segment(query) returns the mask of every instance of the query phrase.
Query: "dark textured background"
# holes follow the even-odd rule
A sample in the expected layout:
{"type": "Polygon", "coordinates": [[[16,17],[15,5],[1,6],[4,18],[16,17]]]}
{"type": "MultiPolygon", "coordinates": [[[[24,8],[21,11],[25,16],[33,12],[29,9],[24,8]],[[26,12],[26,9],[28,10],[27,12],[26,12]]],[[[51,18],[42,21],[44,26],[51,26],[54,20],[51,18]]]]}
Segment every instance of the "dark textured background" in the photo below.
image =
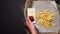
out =
{"type": "Polygon", "coordinates": [[[0,22],[0,27],[1,25],[0,29],[1,33],[0,34],[25,34],[26,33],[25,28],[26,30],[25,24],[23,18],[24,18],[23,11],[20,7],[21,6],[22,7],[25,2],[25,0],[1,0],[0,3],[1,1],[0,9],[1,7],[0,15],[0,19],[1,17],[0,22]]]}

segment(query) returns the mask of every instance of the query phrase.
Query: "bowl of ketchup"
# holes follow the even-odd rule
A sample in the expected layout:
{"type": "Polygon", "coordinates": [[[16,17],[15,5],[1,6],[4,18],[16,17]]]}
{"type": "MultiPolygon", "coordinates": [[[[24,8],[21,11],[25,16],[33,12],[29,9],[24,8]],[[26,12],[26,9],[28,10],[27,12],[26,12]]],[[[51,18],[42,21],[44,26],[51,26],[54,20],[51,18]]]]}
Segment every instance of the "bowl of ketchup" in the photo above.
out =
{"type": "Polygon", "coordinates": [[[33,16],[29,16],[30,21],[33,22],[34,22],[34,17],[33,16]]]}

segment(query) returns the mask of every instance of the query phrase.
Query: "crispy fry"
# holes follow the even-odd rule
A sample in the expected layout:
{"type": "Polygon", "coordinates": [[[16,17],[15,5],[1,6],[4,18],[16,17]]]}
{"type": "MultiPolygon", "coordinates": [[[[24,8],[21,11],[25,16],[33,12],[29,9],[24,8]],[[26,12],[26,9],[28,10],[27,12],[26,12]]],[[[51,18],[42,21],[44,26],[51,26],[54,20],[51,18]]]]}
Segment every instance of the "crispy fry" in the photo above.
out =
{"type": "Polygon", "coordinates": [[[47,30],[51,25],[54,26],[57,24],[51,24],[52,21],[54,16],[55,16],[54,12],[51,10],[50,12],[46,9],[42,10],[39,10],[36,14],[37,21],[39,22],[39,25],[43,25],[47,30]]]}

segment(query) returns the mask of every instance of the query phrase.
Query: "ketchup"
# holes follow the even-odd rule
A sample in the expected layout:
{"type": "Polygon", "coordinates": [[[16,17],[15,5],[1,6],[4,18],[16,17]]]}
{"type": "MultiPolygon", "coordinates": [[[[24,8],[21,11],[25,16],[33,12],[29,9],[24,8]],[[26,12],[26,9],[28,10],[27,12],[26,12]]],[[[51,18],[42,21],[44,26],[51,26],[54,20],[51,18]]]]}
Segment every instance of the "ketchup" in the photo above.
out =
{"type": "Polygon", "coordinates": [[[29,16],[29,18],[31,21],[32,23],[34,21],[34,17],[33,16],[29,16]]]}

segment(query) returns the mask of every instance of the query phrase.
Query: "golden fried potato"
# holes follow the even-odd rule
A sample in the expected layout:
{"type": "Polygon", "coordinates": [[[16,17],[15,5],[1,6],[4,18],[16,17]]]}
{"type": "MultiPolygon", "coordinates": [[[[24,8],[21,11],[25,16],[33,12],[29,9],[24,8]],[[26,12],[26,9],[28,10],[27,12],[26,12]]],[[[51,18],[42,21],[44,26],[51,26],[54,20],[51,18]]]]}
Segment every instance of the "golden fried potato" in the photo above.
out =
{"type": "Polygon", "coordinates": [[[53,11],[51,11],[53,10],[49,11],[46,9],[42,10],[40,10],[36,13],[36,17],[39,24],[39,25],[43,25],[44,27],[48,29],[50,26],[55,26],[56,24],[51,23],[53,19],[53,18],[55,15],[53,11]]]}

